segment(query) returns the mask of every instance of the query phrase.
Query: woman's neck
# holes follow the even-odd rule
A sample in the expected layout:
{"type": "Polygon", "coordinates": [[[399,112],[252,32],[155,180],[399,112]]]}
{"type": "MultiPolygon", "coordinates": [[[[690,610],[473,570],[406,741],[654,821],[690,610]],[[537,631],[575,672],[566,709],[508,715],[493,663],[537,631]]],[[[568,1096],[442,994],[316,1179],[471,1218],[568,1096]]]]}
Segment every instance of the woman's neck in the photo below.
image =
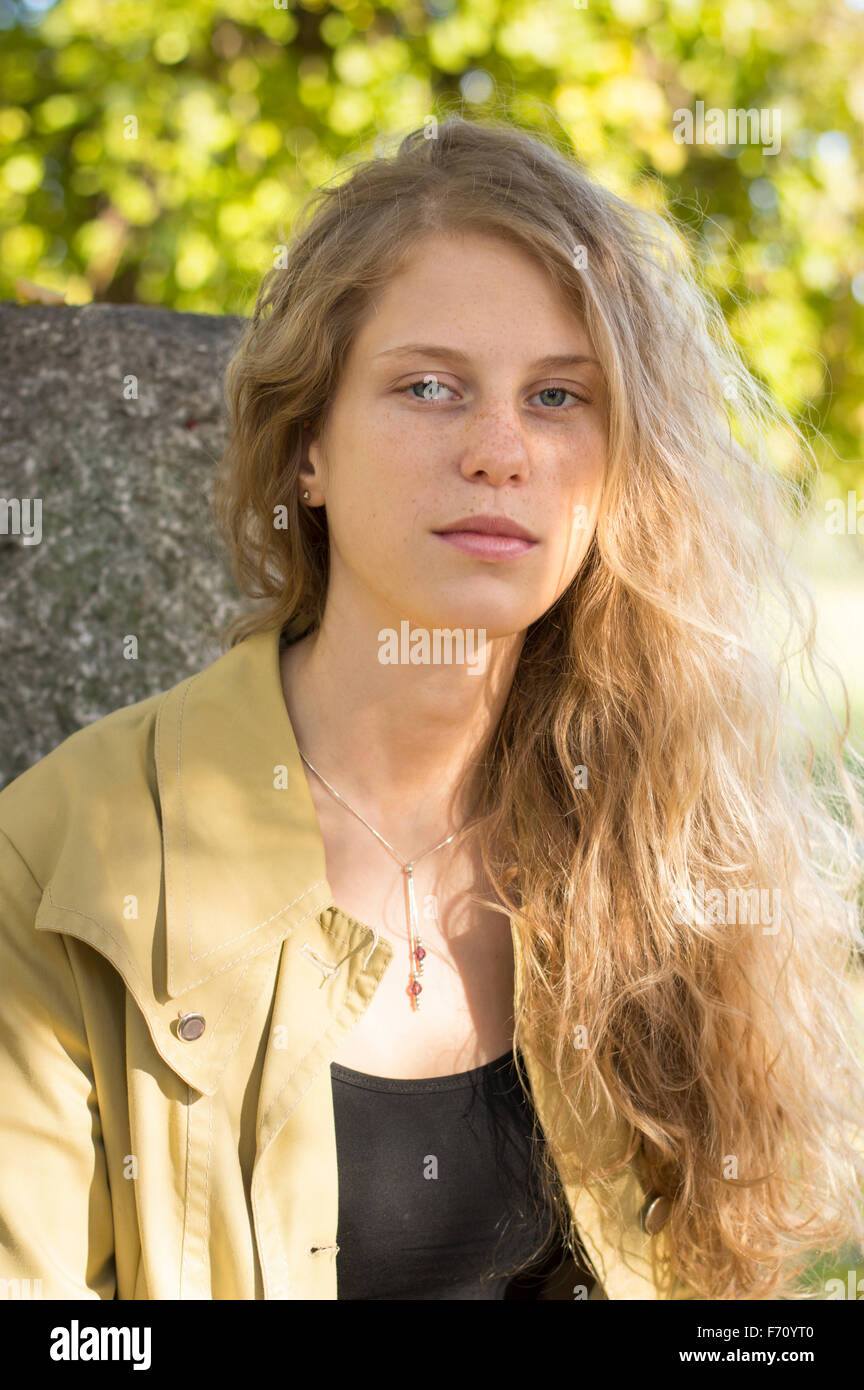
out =
{"type": "Polygon", "coordinates": [[[297,744],[316,769],[389,840],[388,827],[404,842],[425,843],[462,827],[468,817],[475,784],[474,774],[503,711],[524,634],[486,642],[484,671],[472,673],[464,664],[381,663],[378,629],[364,641],[355,624],[346,632],[336,632],[326,616],[319,629],[282,650],[280,662],[283,693],[297,744]]]}

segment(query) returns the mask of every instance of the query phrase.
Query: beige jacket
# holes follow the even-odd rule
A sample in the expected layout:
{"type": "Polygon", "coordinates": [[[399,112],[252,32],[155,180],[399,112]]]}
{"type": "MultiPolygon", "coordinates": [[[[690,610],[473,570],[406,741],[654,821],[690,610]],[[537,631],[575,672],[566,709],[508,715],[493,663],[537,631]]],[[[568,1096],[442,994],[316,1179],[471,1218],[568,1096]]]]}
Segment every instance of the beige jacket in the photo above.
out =
{"type": "MultiPolygon", "coordinates": [[[[393,957],[391,945],[335,906],[326,877],[323,843],[280,687],[278,630],[248,638],[204,670],[163,693],[113,713],[76,733],[0,792],[0,1273],[8,1295],[68,1299],[335,1299],[337,1295],[337,1159],[329,1062],[367,1006],[393,957]],[[204,1018],[200,1037],[188,1015],[204,1018]]],[[[616,1183],[620,1220],[604,1221],[590,1190],[565,1189],[597,1278],[592,1296],[613,1299],[687,1298],[688,1290],[665,1283],[662,1236],[643,1230],[647,1193],[638,1156],[616,1183]]],[[[540,1123],[550,1134],[556,1092],[534,1058],[522,1048],[540,1123]]],[[[515,932],[515,991],[521,988],[521,961],[515,932]]]]}

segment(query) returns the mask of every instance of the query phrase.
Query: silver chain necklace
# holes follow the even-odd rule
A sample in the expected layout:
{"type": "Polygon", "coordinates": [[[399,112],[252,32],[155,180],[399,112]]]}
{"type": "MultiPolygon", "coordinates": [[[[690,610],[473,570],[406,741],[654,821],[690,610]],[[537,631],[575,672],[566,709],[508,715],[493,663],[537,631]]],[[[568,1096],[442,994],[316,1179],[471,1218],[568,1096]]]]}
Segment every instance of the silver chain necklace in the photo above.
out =
{"type": "Polygon", "coordinates": [[[409,983],[406,990],[413,1010],[419,1010],[419,998],[422,988],[419,977],[423,972],[423,962],[426,952],[419,938],[416,899],[414,890],[413,873],[414,866],[423,859],[452,842],[460,832],[455,832],[435,846],[409,862],[404,862],[392,846],[339,794],[298,748],[301,758],[334,797],[370,830],[400,865],[406,881],[407,903],[406,911],[409,940],[409,958],[410,962],[409,983]]]}

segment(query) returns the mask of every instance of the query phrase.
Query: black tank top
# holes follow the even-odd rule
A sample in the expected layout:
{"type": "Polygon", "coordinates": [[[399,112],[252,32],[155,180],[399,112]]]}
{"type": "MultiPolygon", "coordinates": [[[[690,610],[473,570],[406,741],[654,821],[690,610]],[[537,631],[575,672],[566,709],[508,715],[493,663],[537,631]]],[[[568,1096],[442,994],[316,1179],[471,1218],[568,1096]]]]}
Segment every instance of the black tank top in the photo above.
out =
{"type": "Polygon", "coordinates": [[[512,1051],[484,1066],[450,1076],[412,1080],[373,1077],[331,1062],[339,1177],[337,1299],[414,1300],[534,1298],[546,1273],[560,1266],[564,1254],[552,1207],[542,1200],[538,1149],[543,1137],[533,1109],[522,1091],[512,1051]]]}

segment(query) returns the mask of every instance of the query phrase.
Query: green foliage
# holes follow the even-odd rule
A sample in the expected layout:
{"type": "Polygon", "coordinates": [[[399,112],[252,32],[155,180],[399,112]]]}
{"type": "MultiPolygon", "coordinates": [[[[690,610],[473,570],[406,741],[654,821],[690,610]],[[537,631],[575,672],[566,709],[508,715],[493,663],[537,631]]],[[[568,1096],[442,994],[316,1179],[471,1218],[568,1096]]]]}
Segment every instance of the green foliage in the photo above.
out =
{"type": "Polygon", "coordinates": [[[864,415],[858,384],[864,370],[864,245],[860,124],[864,114],[864,0],[610,0],[425,0],[321,0],[164,0],[157,6],[116,0],[0,0],[0,220],[0,297],[12,297],[21,278],[58,291],[70,302],[141,302],[211,313],[248,313],[255,289],[305,194],[355,156],[456,106],[482,114],[490,100],[525,124],[570,140],[606,184],[641,203],[667,205],[684,225],[749,363],[799,417],[826,433],[816,452],[838,491],[864,487],[861,453],[864,415]],[[781,149],[772,155],[760,144],[677,143],[675,111],[707,107],[782,111],[781,149]]]}

